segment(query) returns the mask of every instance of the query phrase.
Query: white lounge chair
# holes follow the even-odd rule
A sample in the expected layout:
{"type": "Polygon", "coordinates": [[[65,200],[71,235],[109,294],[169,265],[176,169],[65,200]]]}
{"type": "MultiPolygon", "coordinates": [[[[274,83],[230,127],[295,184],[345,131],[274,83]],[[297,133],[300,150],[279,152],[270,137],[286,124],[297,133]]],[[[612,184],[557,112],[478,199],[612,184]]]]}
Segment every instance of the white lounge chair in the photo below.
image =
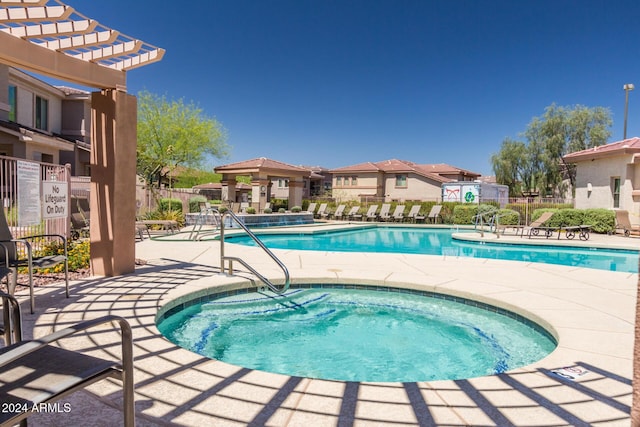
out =
{"type": "Polygon", "coordinates": [[[435,223],[436,223],[438,218],[442,216],[440,214],[442,207],[442,205],[433,205],[427,217],[431,223],[432,220],[434,224],[435,223]]]}
{"type": "Polygon", "coordinates": [[[394,210],[392,217],[393,221],[402,222],[404,219],[404,215],[405,205],[397,205],[394,210]]]}
{"type": "Polygon", "coordinates": [[[309,204],[306,212],[307,212],[311,213],[315,215],[315,211],[317,204],[318,203],[313,202],[309,204]]]}
{"type": "Polygon", "coordinates": [[[419,205],[413,205],[410,210],[406,218],[408,220],[414,223],[415,223],[420,220],[423,221],[425,220],[425,216],[419,214],[421,207],[421,205],[417,204],[419,205]]]}
{"type": "Polygon", "coordinates": [[[322,218],[325,213],[327,207],[327,203],[323,203],[319,206],[318,210],[314,216],[316,218],[322,218]]]}
{"type": "Polygon", "coordinates": [[[378,220],[383,221],[387,221],[391,219],[390,210],[391,205],[386,203],[382,204],[379,215],[378,216],[378,220]]]}
{"type": "Polygon", "coordinates": [[[366,221],[373,220],[374,222],[377,218],[377,213],[378,205],[371,205],[368,210],[365,217],[366,221]]]}
{"type": "Polygon", "coordinates": [[[329,213],[326,215],[330,218],[332,215],[334,219],[342,219],[344,215],[344,211],[346,207],[346,205],[342,204],[340,204],[333,213],[329,213]]]}
{"type": "Polygon", "coordinates": [[[362,214],[359,214],[360,206],[353,206],[349,211],[347,215],[346,215],[348,220],[362,220],[362,214]]]}

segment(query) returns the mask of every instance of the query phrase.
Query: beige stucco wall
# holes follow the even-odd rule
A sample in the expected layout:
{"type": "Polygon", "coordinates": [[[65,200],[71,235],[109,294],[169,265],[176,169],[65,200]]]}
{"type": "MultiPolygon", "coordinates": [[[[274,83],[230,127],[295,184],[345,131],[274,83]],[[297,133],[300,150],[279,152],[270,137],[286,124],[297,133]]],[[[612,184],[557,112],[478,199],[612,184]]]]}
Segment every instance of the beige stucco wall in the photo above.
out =
{"type": "Polygon", "coordinates": [[[332,189],[332,197],[339,201],[358,200],[364,195],[374,197],[382,195],[379,191],[382,187],[383,183],[382,179],[382,175],[375,173],[370,173],[354,174],[335,174],[333,178],[332,189]],[[349,176],[349,185],[344,185],[344,178],[349,176]],[[356,176],[356,185],[351,185],[351,178],[356,176]],[[341,177],[341,184],[337,185],[337,177],[341,177]]]}
{"type": "MultiPolygon", "coordinates": [[[[613,177],[619,177],[621,186],[620,191],[620,208],[640,216],[640,203],[633,200],[632,194],[634,175],[640,177],[640,171],[634,172],[640,165],[632,165],[632,155],[624,155],[581,162],[577,163],[576,182],[575,207],[580,209],[591,208],[602,208],[613,209],[614,205],[612,181],[613,177]],[[587,189],[590,182],[592,191],[587,189]]],[[[635,186],[640,189],[639,182],[635,186]]]]}
{"type": "Polygon", "coordinates": [[[17,87],[17,122],[25,126],[31,127],[35,128],[35,102],[36,96],[40,96],[48,101],[48,129],[45,131],[56,133],[61,133],[61,107],[63,94],[59,90],[48,85],[47,84],[32,77],[12,70],[9,71],[9,84],[17,87]]]}
{"type": "Polygon", "coordinates": [[[389,201],[396,200],[400,201],[411,200],[440,200],[441,194],[441,187],[440,183],[429,179],[425,177],[414,174],[407,174],[407,187],[396,187],[396,174],[387,174],[385,177],[385,201],[389,201]]]}

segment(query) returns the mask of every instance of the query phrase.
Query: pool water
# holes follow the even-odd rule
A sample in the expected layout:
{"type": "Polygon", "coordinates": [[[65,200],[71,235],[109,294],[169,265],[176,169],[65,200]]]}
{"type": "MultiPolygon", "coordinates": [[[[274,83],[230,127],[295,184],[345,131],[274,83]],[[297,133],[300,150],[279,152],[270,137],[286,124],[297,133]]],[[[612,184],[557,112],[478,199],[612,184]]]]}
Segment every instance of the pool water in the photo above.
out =
{"type": "MultiPolygon", "coordinates": [[[[546,263],[634,273],[638,273],[638,251],[628,250],[612,250],[581,247],[551,246],[541,245],[499,244],[460,241],[452,238],[453,229],[438,229],[399,227],[371,227],[362,229],[311,234],[262,234],[258,237],[269,248],[304,250],[362,252],[404,253],[472,257],[546,263]]],[[[248,236],[230,236],[225,239],[231,243],[256,245],[248,236]]]]}
{"type": "Polygon", "coordinates": [[[349,381],[401,382],[468,378],[499,373],[532,363],[549,354],[557,345],[550,335],[534,324],[485,309],[451,300],[407,293],[323,288],[319,289],[291,289],[284,298],[258,293],[250,293],[221,298],[207,303],[192,305],[162,320],[158,325],[159,330],[175,344],[205,356],[248,368],[296,376],[349,381]]]}

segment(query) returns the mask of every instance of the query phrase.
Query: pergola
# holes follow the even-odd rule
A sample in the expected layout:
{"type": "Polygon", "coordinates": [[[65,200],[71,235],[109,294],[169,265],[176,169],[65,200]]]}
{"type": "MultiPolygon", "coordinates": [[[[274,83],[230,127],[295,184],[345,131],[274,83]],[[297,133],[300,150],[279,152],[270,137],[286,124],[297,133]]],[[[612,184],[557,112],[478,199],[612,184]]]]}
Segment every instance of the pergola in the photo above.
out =
{"type": "Polygon", "coordinates": [[[222,174],[222,194],[223,200],[235,202],[237,176],[250,176],[252,188],[252,203],[256,209],[260,210],[270,198],[271,178],[288,178],[289,198],[289,208],[302,205],[304,178],[308,178],[311,174],[310,170],[263,157],[216,167],[213,171],[222,174]]]}
{"type": "Polygon", "coordinates": [[[135,267],[135,191],[136,155],[137,103],[135,96],[126,93],[126,71],[161,60],[164,50],[122,34],[78,13],[71,7],[57,0],[0,0],[0,63],[73,83],[98,89],[91,97],[91,138],[92,144],[91,165],[91,255],[93,272],[98,275],[112,276],[132,272],[135,267]]]}

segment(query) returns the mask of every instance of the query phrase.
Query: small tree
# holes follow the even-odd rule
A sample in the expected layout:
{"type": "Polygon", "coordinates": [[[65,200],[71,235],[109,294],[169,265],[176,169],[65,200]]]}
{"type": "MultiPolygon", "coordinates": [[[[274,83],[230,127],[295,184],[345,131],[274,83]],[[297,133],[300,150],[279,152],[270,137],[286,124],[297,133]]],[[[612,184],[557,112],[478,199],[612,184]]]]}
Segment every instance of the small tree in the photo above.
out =
{"type": "Polygon", "coordinates": [[[165,177],[170,176],[177,166],[182,166],[194,168],[201,168],[208,156],[219,158],[227,156],[226,132],[222,125],[215,119],[206,117],[201,109],[191,102],[187,104],[182,100],[168,100],[163,96],[156,95],[143,91],[138,94],[137,161],[137,173],[144,179],[148,186],[152,186],[154,179],[161,180],[165,177]]]}
{"type": "Polygon", "coordinates": [[[552,194],[564,194],[566,189],[563,181],[568,178],[575,189],[575,167],[564,162],[563,156],[570,152],[578,151],[605,144],[611,133],[610,128],[612,124],[611,113],[608,109],[601,107],[590,108],[578,105],[573,107],[559,107],[553,104],[546,108],[542,116],[533,118],[522,135],[526,142],[515,141],[508,138],[503,141],[500,151],[491,157],[492,166],[498,182],[509,186],[514,195],[520,192],[539,191],[541,195],[552,194]]]}

